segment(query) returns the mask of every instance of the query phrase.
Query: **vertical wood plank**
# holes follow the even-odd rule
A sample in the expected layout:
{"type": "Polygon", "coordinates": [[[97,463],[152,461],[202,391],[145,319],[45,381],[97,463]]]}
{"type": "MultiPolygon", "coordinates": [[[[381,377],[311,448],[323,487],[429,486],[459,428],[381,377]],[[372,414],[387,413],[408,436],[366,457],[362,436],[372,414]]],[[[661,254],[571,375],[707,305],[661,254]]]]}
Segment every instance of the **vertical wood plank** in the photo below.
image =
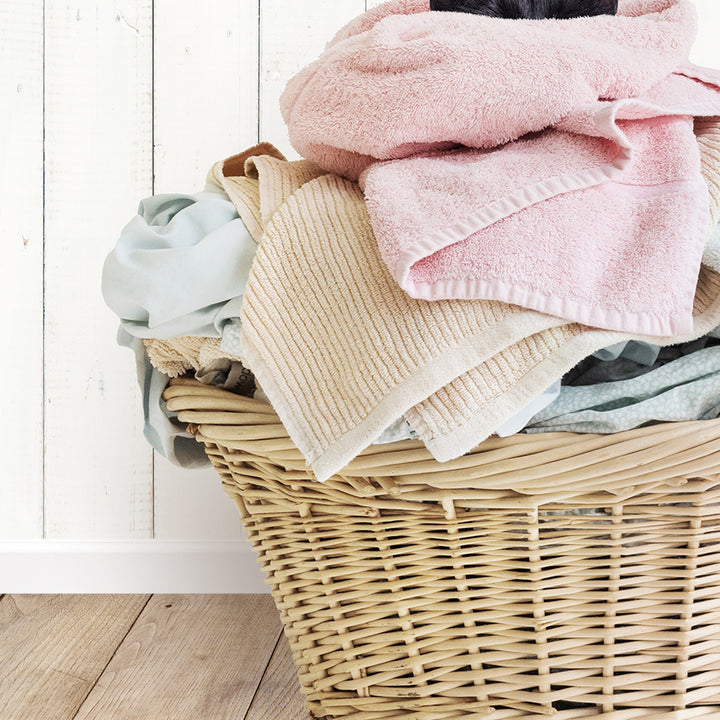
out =
{"type": "Polygon", "coordinates": [[[157,453],[155,463],[155,517],[154,538],[159,539],[237,540],[248,537],[242,529],[239,515],[235,505],[222,489],[220,477],[214,469],[198,470],[188,470],[175,467],[157,453]]]}
{"type": "Polygon", "coordinates": [[[30,0],[24,3],[0,3],[0,171],[0,195],[3,199],[0,215],[0,323],[7,338],[12,338],[11,351],[1,354],[0,375],[6,380],[3,402],[3,464],[0,474],[0,538],[42,538],[43,447],[42,442],[43,387],[43,6],[42,0],[30,0]]]}
{"type": "Polygon", "coordinates": [[[214,162],[256,143],[258,128],[257,90],[258,42],[258,0],[214,0],[196,11],[190,3],[179,3],[174,0],[156,0],[154,64],[155,82],[155,192],[192,192],[204,186],[206,173],[214,162]]]}
{"type": "Polygon", "coordinates": [[[720,48],[717,42],[717,32],[720,25],[720,4],[715,0],[695,0],[699,20],[698,35],[690,54],[690,60],[698,65],[716,68],[720,67],[720,48]]]}
{"type": "Polygon", "coordinates": [[[272,599],[266,595],[228,596],[224,595],[156,596],[152,598],[80,709],[74,720],[134,720],[138,718],[224,720],[228,718],[243,718],[270,659],[280,631],[280,621],[272,599]]]}
{"type": "Polygon", "coordinates": [[[142,419],[131,354],[114,343],[118,319],[104,306],[99,290],[102,264],[122,228],[136,210],[138,200],[152,191],[152,57],[152,0],[125,0],[115,3],[45,1],[46,65],[46,343],[45,362],[46,390],[46,479],[45,484],[46,536],[54,538],[146,538],[152,533],[152,454],[142,435],[142,419]]]}
{"type": "MultiPolygon", "coordinates": [[[[176,1],[158,0],[155,4],[154,81],[155,192],[195,192],[204,186],[207,172],[214,162],[236,153],[257,142],[258,126],[258,63],[259,21],[257,0],[218,0],[204,5],[201,12],[182,11],[176,1]]],[[[177,468],[157,454],[155,460],[154,536],[158,538],[239,539],[242,533],[236,510],[220,487],[220,479],[213,470],[191,471],[177,468]]]]}
{"type": "Polygon", "coordinates": [[[57,720],[71,720],[147,601],[147,596],[109,595],[37,595],[33,596],[7,595],[0,600],[0,717],[9,720],[37,720],[42,717],[57,720]]]}
{"type": "Polygon", "coordinates": [[[315,0],[261,0],[260,23],[260,138],[275,144],[290,160],[299,157],[290,145],[285,124],[280,113],[279,98],[288,80],[302,68],[317,58],[334,34],[347,22],[365,10],[365,0],[335,0],[331,3],[320,3],[315,0]]]}

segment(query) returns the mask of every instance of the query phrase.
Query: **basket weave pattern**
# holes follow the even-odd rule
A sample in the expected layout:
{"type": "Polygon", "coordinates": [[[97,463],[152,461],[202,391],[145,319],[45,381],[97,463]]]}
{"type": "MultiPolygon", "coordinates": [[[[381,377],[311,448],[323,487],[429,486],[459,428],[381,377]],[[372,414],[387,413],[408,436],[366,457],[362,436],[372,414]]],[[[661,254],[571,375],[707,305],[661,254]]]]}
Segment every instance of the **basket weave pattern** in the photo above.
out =
{"type": "Polygon", "coordinates": [[[546,715],[565,720],[588,717],[616,720],[720,717],[720,420],[659,425],[609,436],[560,434],[526,435],[488,440],[470,454],[442,465],[434,461],[421,443],[412,441],[371,447],[325,484],[316,483],[271,407],[181,378],[166,391],[167,405],[195,430],[239,510],[279,608],[312,715],[369,720],[516,719],[546,715]]]}

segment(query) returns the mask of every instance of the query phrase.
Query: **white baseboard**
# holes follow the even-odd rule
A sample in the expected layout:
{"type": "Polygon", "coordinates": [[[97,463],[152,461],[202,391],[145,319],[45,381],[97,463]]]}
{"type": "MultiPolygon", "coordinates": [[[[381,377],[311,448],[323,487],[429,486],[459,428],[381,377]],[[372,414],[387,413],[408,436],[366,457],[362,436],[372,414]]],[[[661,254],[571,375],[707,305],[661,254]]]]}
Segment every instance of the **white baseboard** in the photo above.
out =
{"type": "Polygon", "coordinates": [[[27,541],[0,541],[0,593],[269,593],[253,552],[245,541],[172,541],[168,540],[110,541],[31,540],[27,541]]]}

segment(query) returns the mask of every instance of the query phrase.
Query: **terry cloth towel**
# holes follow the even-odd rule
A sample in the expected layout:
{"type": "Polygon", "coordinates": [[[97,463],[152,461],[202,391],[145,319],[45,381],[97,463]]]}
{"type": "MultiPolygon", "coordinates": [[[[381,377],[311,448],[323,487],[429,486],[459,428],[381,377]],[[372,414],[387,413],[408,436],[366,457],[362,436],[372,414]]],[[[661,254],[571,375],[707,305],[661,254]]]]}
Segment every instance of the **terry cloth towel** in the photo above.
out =
{"type": "Polygon", "coordinates": [[[232,355],[223,350],[219,339],[208,337],[184,336],[178,338],[160,339],[148,338],[143,341],[151,364],[169,378],[179,377],[191,371],[202,372],[218,360],[227,359],[234,361],[243,361],[240,357],[232,355]]]}
{"type": "MultiPolygon", "coordinates": [[[[259,245],[241,308],[243,357],[320,481],[342,468],[403,413],[436,458],[441,461],[462,455],[480,442],[587,355],[615,343],[635,339],[667,345],[667,338],[649,338],[586,328],[533,311],[493,301],[444,300],[432,302],[411,298],[394,282],[380,256],[361,191],[355,183],[323,171],[309,161],[288,162],[264,156],[247,159],[242,177],[229,175],[229,167],[239,172],[239,164],[226,161],[223,186],[248,226],[247,213],[266,220],[256,239],[259,245]]],[[[720,275],[703,266],[698,283],[694,327],[687,340],[704,335],[720,323],[720,275]]],[[[719,148],[717,124],[704,130],[707,147],[719,148]]],[[[711,164],[705,168],[717,180],[719,167],[711,164]]]]}
{"type": "Polygon", "coordinates": [[[688,0],[621,0],[618,15],[542,21],[509,20],[463,13],[429,12],[427,0],[393,0],[366,13],[339,32],[321,57],[290,80],[280,102],[294,149],[322,167],[362,183],[380,251],[393,277],[413,298],[480,298],[500,300],[598,327],[664,336],[691,331],[693,298],[707,227],[707,191],[701,179],[698,149],[691,117],[720,115],[720,74],[688,66],[687,56],[695,34],[695,9],[688,0]]]}

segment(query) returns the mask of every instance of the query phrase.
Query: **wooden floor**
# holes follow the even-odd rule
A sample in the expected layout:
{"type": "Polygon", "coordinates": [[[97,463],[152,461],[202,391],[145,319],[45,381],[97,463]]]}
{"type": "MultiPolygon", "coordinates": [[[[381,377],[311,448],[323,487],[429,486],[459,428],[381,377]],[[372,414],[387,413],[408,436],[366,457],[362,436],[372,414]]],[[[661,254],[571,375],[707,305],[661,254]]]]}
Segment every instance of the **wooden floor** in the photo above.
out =
{"type": "Polygon", "coordinates": [[[12,720],[308,720],[289,649],[270,595],[0,595],[0,719],[12,720]]]}

